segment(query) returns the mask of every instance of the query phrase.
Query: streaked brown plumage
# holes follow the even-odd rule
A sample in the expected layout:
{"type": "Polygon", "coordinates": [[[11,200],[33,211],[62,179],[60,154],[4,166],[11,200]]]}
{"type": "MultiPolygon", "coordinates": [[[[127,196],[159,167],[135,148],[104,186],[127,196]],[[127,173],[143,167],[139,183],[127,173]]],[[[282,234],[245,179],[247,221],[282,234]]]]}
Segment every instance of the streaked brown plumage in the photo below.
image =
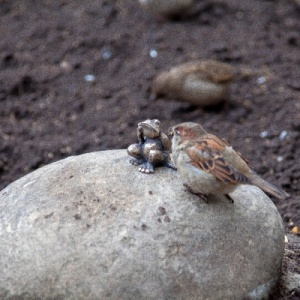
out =
{"type": "Polygon", "coordinates": [[[172,158],[177,168],[190,191],[198,195],[206,201],[206,196],[211,194],[216,195],[222,194],[231,199],[229,195],[239,184],[249,184],[254,185],[277,198],[282,199],[289,196],[287,193],[264,180],[253,170],[249,166],[247,161],[226,142],[214,135],[208,133],[198,124],[190,122],[175,125],[170,131],[172,138],[172,158]]]}

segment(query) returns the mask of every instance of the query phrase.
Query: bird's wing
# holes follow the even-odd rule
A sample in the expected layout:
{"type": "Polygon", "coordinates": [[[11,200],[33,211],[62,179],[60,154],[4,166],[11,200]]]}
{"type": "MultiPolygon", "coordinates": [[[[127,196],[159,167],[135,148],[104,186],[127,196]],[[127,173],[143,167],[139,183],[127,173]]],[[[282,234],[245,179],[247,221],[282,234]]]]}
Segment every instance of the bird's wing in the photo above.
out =
{"type": "Polygon", "coordinates": [[[181,72],[189,75],[193,75],[194,78],[200,80],[206,80],[210,81],[214,83],[223,83],[231,81],[234,77],[234,73],[233,69],[230,65],[223,63],[211,60],[205,61],[198,61],[190,63],[184,64],[180,70],[181,72]]]}
{"type": "Polygon", "coordinates": [[[234,167],[227,163],[221,153],[225,148],[228,144],[224,141],[220,139],[215,136],[209,134],[198,140],[195,144],[187,149],[189,155],[191,159],[191,164],[196,167],[215,176],[219,180],[225,183],[250,183],[250,179],[235,169],[234,167]]]}

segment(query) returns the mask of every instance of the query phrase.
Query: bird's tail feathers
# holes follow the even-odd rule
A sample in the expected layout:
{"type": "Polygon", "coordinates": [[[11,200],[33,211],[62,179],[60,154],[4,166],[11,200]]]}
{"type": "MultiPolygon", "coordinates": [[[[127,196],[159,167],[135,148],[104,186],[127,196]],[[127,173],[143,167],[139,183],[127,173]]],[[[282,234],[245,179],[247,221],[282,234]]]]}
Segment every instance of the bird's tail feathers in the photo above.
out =
{"type": "Polygon", "coordinates": [[[275,197],[279,199],[284,199],[290,196],[290,195],[281,189],[270,183],[264,180],[258,176],[255,176],[251,178],[251,180],[252,184],[258,187],[264,191],[265,192],[270,194],[275,197]]]}

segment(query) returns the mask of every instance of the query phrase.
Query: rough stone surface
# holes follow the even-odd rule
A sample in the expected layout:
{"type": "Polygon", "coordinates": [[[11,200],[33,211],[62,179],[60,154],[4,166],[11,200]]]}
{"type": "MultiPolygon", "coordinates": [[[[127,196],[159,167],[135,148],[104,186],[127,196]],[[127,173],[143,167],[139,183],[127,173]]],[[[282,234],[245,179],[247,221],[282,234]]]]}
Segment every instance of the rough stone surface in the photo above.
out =
{"type": "Polygon", "coordinates": [[[208,205],[185,191],[178,173],[168,168],[157,168],[155,175],[146,175],[138,172],[137,167],[130,165],[125,149],[92,153],[65,159],[42,168],[16,181],[0,192],[0,299],[169,299],[260,299],[269,293],[278,280],[284,249],[284,233],[281,218],[271,200],[256,187],[242,186],[233,193],[234,204],[229,203],[226,198],[210,198],[208,205]]]}

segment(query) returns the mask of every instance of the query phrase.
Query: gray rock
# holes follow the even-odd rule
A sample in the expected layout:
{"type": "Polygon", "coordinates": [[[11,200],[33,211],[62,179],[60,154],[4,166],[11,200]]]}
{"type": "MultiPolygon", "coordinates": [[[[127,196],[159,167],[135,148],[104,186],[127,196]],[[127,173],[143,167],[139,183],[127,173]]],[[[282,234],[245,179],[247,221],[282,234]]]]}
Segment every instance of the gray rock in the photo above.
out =
{"type": "Polygon", "coordinates": [[[0,192],[0,299],[157,299],[261,299],[271,291],[279,278],[284,248],[284,233],[281,219],[271,200],[258,188],[250,186],[241,186],[232,195],[235,200],[233,205],[225,198],[210,198],[208,205],[185,191],[178,173],[168,168],[157,168],[155,175],[146,175],[138,172],[137,167],[130,165],[125,149],[87,154],[68,158],[44,167],[16,181],[0,192]]]}

